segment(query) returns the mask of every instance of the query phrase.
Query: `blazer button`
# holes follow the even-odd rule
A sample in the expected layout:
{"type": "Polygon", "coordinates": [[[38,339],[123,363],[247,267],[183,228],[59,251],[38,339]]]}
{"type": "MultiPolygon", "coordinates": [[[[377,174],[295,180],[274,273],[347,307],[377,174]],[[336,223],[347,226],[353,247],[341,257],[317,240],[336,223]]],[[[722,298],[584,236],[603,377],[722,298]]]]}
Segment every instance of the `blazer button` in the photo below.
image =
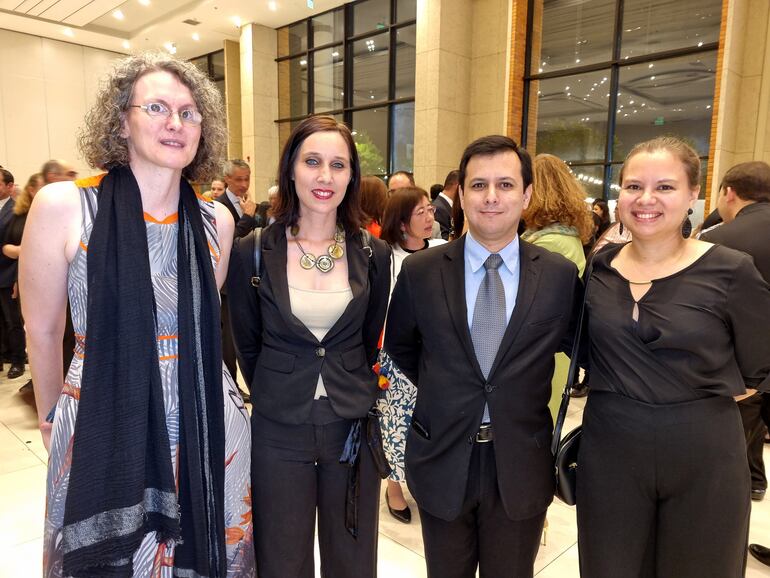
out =
{"type": "Polygon", "coordinates": [[[315,350],[316,357],[324,357],[325,355],[325,348],[321,347],[320,347],[315,350]]]}
{"type": "Polygon", "coordinates": [[[490,383],[486,383],[484,387],[484,389],[487,393],[491,393],[494,391],[495,387],[495,386],[490,383]]]}

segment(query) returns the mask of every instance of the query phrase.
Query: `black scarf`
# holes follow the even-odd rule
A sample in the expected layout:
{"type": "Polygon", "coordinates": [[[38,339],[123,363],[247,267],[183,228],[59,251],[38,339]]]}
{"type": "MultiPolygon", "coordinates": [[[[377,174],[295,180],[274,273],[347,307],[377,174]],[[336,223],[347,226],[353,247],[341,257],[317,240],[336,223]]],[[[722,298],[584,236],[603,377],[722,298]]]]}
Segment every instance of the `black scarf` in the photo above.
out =
{"type": "Polygon", "coordinates": [[[220,578],[226,574],[224,511],[224,413],[219,299],[201,213],[195,194],[184,178],[180,185],[177,261],[179,357],[178,378],[180,413],[178,493],[174,482],[156,341],[156,310],[141,197],[134,175],[127,166],[111,170],[100,183],[98,198],[99,206],[90,237],[87,261],[88,298],[86,347],[62,537],[64,575],[78,578],[132,576],[132,557],[147,532],[156,531],[159,541],[176,540],[174,567],[201,577],[220,578]]]}

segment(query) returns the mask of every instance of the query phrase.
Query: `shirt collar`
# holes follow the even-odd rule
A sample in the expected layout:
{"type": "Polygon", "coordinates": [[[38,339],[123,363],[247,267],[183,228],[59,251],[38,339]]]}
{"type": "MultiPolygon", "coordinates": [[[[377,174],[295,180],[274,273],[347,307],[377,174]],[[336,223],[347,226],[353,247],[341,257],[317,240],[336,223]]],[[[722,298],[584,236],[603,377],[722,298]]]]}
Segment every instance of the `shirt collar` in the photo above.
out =
{"type": "MultiPolygon", "coordinates": [[[[468,259],[472,272],[476,272],[483,267],[485,261],[491,253],[486,248],[473,238],[469,230],[466,234],[465,249],[465,253],[468,259]]],[[[498,252],[509,272],[513,273],[518,270],[519,258],[519,237],[517,234],[512,241],[498,252]]]]}
{"type": "Polygon", "coordinates": [[[437,196],[439,196],[446,200],[450,207],[453,207],[453,200],[443,192],[442,192],[437,196]]]}

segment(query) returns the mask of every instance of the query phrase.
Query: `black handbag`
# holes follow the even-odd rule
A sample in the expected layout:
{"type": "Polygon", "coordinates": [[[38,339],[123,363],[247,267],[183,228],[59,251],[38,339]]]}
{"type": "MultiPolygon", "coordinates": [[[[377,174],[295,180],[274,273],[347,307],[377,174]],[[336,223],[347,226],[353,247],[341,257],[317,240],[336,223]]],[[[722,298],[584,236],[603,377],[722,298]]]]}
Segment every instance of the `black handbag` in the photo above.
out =
{"type": "MultiPolygon", "coordinates": [[[[570,364],[554,429],[551,448],[554,457],[556,485],[555,496],[568,505],[575,505],[578,467],[578,454],[582,437],[582,425],[575,428],[562,439],[561,436],[570,400],[570,391],[576,380],[580,344],[584,322],[585,304],[585,294],[584,294],[576,328],[570,359],[570,364]]],[[[586,292],[592,269],[589,265],[585,279],[584,287],[586,292]]]]}

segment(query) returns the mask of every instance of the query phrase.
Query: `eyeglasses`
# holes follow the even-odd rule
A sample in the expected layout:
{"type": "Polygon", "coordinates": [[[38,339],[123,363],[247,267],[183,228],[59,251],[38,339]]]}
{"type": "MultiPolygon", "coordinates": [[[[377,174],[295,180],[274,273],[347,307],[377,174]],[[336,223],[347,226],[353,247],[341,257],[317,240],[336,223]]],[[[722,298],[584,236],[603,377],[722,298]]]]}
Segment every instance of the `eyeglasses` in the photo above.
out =
{"type": "Polygon", "coordinates": [[[435,215],[435,211],[436,211],[435,207],[431,205],[430,205],[426,207],[423,207],[414,212],[413,213],[412,215],[416,217],[423,217],[427,213],[431,215],[435,215]]]}
{"type": "Polygon", "coordinates": [[[202,122],[202,116],[200,112],[192,108],[185,108],[180,110],[174,111],[165,104],[160,102],[153,102],[143,105],[129,105],[128,108],[139,108],[152,118],[162,118],[169,119],[175,112],[178,114],[180,121],[184,124],[192,126],[199,126],[202,122]]]}

